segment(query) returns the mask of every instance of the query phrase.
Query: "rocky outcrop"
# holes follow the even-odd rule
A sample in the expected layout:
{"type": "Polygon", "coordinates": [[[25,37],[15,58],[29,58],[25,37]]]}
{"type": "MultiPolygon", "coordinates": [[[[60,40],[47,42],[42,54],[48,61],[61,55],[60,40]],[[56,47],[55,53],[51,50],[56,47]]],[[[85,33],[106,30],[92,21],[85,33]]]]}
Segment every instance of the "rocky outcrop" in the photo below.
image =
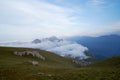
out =
{"type": "Polygon", "coordinates": [[[78,66],[83,67],[87,66],[91,64],[91,62],[89,62],[82,60],[78,60],[74,59],[73,62],[74,63],[78,66]]]}
{"type": "Polygon", "coordinates": [[[45,60],[45,59],[46,58],[41,55],[40,54],[38,51],[15,51],[14,54],[20,56],[29,55],[33,55],[31,56],[36,57],[40,59],[45,60]]]}
{"type": "Polygon", "coordinates": [[[37,61],[27,61],[30,63],[35,66],[36,66],[40,63],[37,61]]]}

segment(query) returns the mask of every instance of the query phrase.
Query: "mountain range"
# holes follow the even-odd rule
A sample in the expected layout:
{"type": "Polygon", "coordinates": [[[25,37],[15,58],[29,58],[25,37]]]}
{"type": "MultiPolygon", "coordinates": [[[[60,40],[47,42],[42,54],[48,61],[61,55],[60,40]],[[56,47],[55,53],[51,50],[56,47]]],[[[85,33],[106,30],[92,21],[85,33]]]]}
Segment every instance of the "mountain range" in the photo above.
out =
{"type": "Polygon", "coordinates": [[[86,36],[82,37],[76,36],[68,38],[66,39],[68,40],[76,42],[79,44],[83,44],[82,45],[87,47],[91,53],[92,54],[98,59],[104,59],[109,58],[115,56],[119,56],[120,54],[120,35],[103,35],[105,36],[93,37],[86,36]]]}

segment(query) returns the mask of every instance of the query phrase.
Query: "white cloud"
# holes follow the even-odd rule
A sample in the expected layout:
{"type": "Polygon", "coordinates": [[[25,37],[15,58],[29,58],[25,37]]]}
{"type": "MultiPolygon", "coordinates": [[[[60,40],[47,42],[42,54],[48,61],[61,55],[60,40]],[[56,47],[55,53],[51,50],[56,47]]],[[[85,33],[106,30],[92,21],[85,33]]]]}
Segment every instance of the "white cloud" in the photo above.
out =
{"type": "MultiPolygon", "coordinates": [[[[13,25],[17,27],[22,27],[20,28],[15,28],[16,32],[17,30],[19,34],[20,33],[19,30],[27,30],[27,29],[36,33],[38,32],[42,35],[46,34],[46,32],[48,36],[50,34],[52,35],[56,35],[60,36],[65,35],[67,36],[68,35],[76,34],[78,31],[78,29],[72,26],[76,26],[76,24],[79,24],[75,22],[75,17],[74,17],[71,15],[77,12],[76,10],[64,7],[49,3],[39,0],[29,0],[31,1],[23,0],[18,1],[14,0],[10,1],[8,0],[5,0],[1,1],[0,9],[2,13],[0,13],[0,17],[1,15],[3,19],[0,19],[0,25],[4,25],[6,27],[7,27],[6,25],[13,26],[13,25]],[[48,34],[47,31],[50,31],[50,33],[48,34]],[[72,30],[76,30],[74,31],[72,33],[72,30]],[[36,30],[35,28],[37,28],[37,31],[36,30]]],[[[29,31],[25,31],[27,32],[29,31]]]]}
{"type": "Polygon", "coordinates": [[[64,45],[57,47],[55,47],[47,50],[50,51],[51,51],[61,55],[62,56],[68,56],[68,55],[75,58],[75,57],[86,58],[88,57],[84,54],[84,51],[89,50],[87,48],[82,46],[82,45],[75,43],[70,43],[66,45],[62,44],[64,45]]]}
{"type": "Polygon", "coordinates": [[[105,26],[101,25],[100,27],[98,32],[98,30],[94,31],[90,31],[85,33],[85,36],[99,36],[103,35],[116,34],[120,34],[120,21],[116,22],[114,22],[108,25],[103,25],[105,26]]]}
{"type": "MultiPolygon", "coordinates": [[[[96,22],[98,21],[96,20],[100,18],[98,17],[97,19],[96,14],[96,12],[94,15],[94,12],[106,4],[105,0],[94,0],[79,1],[76,0],[74,4],[74,1],[72,0],[54,0],[53,2],[55,1],[59,3],[54,4],[51,0],[0,0],[0,36],[1,38],[2,36],[1,41],[4,35],[4,39],[3,42],[5,39],[14,40],[31,40],[35,38],[48,37],[53,35],[58,36],[66,36],[83,35],[89,35],[95,34],[94,29],[97,31],[95,32],[99,32],[99,27],[97,27],[103,25],[103,23],[96,22]],[[88,1],[88,5],[82,5],[87,3],[86,2],[86,1],[88,1]],[[89,6],[91,7],[91,6],[95,8],[96,10],[93,9],[93,8],[89,8],[89,6]],[[70,6],[66,6],[67,3],[71,3],[69,4],[71,5],[67,4],[70,6]],[[77,2],[79,3],[77,4],[76,4],[77,2]],[[90,32],[94,31],[93,32],[93,33],[90,32]],[[64,3],[65,1],[66,3],[64,3]],[[94,28],[95,26],[96,28],[94,28]],[[62,3],[64,4],[61,4],[62,3]]],[[[103,28],[102,30],[100,32],[102,32],[103,28]]],[[[100,14],[102,15],[101,12],[100,14]]],[[[109,28],[108,26],[107,28],[109,28]]],[[[99,16],[99,13],[98,14],[99,16]]]]}
{"type": "Polygon", "coordinates": [[[64,56],[69,56],[74,58],[79,57],[81,59],[85,59],[89,57],[85,55],[84,52],[85,51],[89,50],[88,49],[88,48],[76,43],[65,40],[57,39],[55,37],[54,41],[50,41],[50,38],[46,38],[48,39],[44,39],[42,40],[41,38],[41,43],[37,43],[37,44],[29,42],[13,42],[5,43],[1,43],[0,46],[5,46],[20,47],[35,48],[36,48],[48,51],[53,52],[59,55],[64,56]]]}

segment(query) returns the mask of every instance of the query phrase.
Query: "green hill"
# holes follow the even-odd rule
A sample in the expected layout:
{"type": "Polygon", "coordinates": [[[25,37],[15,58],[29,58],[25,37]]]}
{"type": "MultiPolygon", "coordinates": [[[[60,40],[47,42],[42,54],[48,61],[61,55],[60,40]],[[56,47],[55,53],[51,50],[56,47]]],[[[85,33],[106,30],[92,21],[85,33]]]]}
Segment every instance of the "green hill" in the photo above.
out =
{"type": "Polygon", "coordinates": [[[87,67],[77,67],[72,63],[72,59],[68,58],[64,58],[57,55],[53,53],[41,50],[36,49],[24,48],[16,48],[4,47],[0,47],[0,80],[119,80],[120,78],[120,57],[114,57],[114,58],[99,62],[91,65],[87,67]],[[30,51],[38,51],[41,56],[45,57],[45,60],[40,59],[32,56],[32,55],[19,56],[14,54],[15,51],[27,51],[25,50],[30,51]],[[33,61],[38,63],[37,65],[33,65],[31,62],[33,61]]]}
{"type": "Polygon", "coordinates": [[[109,68],[120,68],[120,57],[119,56],[117,57],[113,57],[109,59],[102,61],[97,62],[89,66],[92,67],[101,67],[106,68],[104,67],[109,68]]]}

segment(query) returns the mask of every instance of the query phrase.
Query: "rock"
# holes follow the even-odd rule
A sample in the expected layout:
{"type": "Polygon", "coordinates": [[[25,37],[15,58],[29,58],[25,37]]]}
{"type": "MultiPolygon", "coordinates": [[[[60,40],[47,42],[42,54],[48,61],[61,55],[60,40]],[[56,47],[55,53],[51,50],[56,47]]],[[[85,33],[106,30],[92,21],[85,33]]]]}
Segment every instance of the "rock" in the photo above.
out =
{"type": "Polygon", "coordinates": [[[75,60],[74,58],[73,63],[74,63],[81,67],[83,67],[87,66],[91,64],[91,62],[89,62],[82,60],[75,60]]]}
{"type": "Polygon", "coordinates": [[[40,64],[36,61],[29,61],[27,62],[32,63],[32,65],[36,66],[36,65],[40,64]]]}
{"type": "Polygon", "coordinates": [[[38,51],[15,51],[14,54],[20,56],[29,55],[33,55],[31,56],[36,57],[40,59],[45,60],[45,59],[46,58],[41,55],[40,54],[38,51]]]}

